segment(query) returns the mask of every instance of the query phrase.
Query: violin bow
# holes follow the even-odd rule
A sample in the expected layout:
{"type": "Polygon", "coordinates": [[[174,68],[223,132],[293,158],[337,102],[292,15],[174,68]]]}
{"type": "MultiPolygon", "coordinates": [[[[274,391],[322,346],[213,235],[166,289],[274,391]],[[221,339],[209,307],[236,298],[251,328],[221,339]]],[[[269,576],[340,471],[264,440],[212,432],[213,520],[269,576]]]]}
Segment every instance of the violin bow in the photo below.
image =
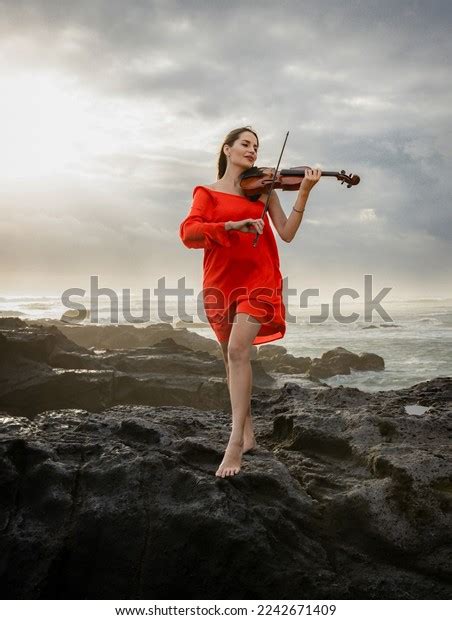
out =
{"type": "MultiPolygon", "coordinates": [[[[289,133],[289,131],[287,131],[286,135],[275,171],[273,177],[269,192],[268,193],[267,198],[263,212],[260,219],[264,218],[267,211],[270,198],[276,178],[278,171],[283,152],[286,144],[289,133]]],[[[259,236],[259,234],[257,231],[255,238],[253,242],[253,247],[256,247],[259,236]]]]}

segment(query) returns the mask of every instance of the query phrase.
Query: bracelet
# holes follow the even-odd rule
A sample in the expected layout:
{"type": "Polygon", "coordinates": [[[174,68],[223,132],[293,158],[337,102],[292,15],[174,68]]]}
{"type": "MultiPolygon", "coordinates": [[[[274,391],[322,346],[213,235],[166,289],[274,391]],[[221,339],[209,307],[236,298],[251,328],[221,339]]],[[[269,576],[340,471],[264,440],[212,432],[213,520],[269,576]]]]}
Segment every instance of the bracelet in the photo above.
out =
{"type": "Polygon", "coordinates": [[[299,213],[303,213],[305,209],[301,210],[302,211],[295,209],[293,206],[293,210],[299,213]]]}

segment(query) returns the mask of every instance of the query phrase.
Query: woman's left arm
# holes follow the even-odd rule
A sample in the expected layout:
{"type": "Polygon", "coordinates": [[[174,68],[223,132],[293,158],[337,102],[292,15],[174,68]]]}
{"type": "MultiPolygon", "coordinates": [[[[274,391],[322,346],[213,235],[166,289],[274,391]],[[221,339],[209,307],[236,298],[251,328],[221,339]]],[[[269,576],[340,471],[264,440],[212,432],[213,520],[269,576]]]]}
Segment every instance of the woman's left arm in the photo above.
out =
{"type": "Polygon", "coordinates": [[[303,217],[305,206],[311,190],[321,177],[321,170],[317,169],[307,171],[300,186],[296,202],[289,217],[287,218],[282,208],[278,197],[275,190],[272,190],[270,197],[268,210],[273,223],[281,239],[289,243],[292,241],[299,227],[303,217]]]}

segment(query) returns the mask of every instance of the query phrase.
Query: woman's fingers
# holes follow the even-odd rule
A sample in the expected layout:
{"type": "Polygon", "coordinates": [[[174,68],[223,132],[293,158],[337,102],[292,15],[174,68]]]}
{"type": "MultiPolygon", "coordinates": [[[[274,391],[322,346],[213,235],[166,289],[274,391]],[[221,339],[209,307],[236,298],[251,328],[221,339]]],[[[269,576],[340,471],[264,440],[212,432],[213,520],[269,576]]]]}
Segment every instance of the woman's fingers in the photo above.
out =
{"type": "Polygon", "coordinates": [[[317,182],[320,178],[321,174],[321,170],[319,169],[313,169],[312,172],[313,180],[314,178],[317,182]]]}
{"type": "Polygon", "coordinates": [[[314,182],[314,184],[317,183],[321,176],[321,169],[308,169],[305,171],[305,175],[309,180],[314,182]]]}
{"type": "Polygon", "coordinates": [[[242,230],[248,232],[257,232],[261,234],[262,234],[264,226],[264,222],[261,218],[259,219],[251,219],[243,220],[242,226],[242,230]]]}
{"type": "Polygon", "coordinates": [[[262,219],[256,219],[258,220],[254,220],[254,224],[257,231],[258,232],[261,234],[262,234],[264,225],[264,223],[262,219]]]}

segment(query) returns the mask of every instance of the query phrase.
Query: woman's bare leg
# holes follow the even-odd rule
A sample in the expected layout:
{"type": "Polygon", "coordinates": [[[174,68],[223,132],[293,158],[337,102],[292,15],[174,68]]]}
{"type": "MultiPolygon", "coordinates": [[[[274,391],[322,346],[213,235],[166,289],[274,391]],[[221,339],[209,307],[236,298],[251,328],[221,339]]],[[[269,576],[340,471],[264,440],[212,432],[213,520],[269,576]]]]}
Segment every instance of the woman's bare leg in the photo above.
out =
{"type": "MultiPolygon", "coordinates": [[[[244,454],[250,450],[255,449],[257,445],[254,433],[253,423],[251,411],[251,402],[248,408],[244,429],[244,444],[242,454],[244,454]]],[[[230,395],[229,376],[228,351],[229,340],[224,342],[220,342],[221,350],[222,348],[223,357],[225,365],[227,382],[229,393],[230,395]]]]}
{"type": "Polygon", "coordinates": [[[236,313],[229,340],[228,353],[229,380],[232,414],[232,430],[223,460],[216,472],[216,476],[223,477],[239,473],[244,445],[244,427],[251,399],[252,375],[250,356],[252,342],[259,331],[261,324],[256,318],[244,313],[236,313]]]}

